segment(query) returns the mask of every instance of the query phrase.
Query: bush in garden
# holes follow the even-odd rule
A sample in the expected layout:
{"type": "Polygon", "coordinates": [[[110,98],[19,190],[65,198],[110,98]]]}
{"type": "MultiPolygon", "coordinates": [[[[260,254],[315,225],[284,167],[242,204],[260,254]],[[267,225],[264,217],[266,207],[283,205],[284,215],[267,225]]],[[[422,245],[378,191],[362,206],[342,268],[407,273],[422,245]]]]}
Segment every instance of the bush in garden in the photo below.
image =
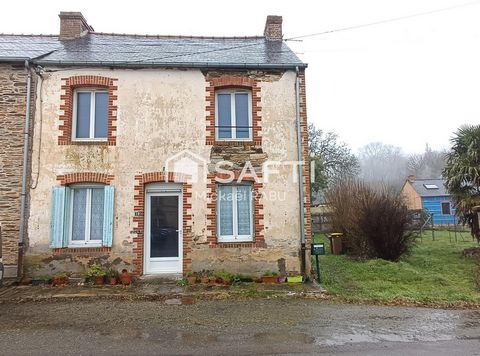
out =
{"type": "Polygon", "coordinates": [[[348,253],[351,255],[370,258],[380,258],[391,261],[398,261],[400,257],[410,251],[414,243],[413,233],[408,228],[412,217],[405,204],[401,195],[385,188],[375,189],[359,181],[351,181],[340,184],[327,193],[326,197],[333,210],[332,217],[332,226],[334,231],[343,233],[348,239],[349,249],[348,253]]]}

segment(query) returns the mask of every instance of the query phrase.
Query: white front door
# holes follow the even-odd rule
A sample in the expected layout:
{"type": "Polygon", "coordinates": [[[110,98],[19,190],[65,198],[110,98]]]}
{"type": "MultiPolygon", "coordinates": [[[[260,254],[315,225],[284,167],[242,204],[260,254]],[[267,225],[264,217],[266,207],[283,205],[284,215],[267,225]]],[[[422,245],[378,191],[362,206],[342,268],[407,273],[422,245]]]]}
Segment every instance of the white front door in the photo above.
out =
{"type": "Polygon", "coordinates": [[[147,184],[146,195],[144,247],[144,274],[169,274],[182,273],[183,253],[183,243],[182,228],[183,224],[182,193],[182,185],[174,183],[157,183],[148,185],[147,184]]]}

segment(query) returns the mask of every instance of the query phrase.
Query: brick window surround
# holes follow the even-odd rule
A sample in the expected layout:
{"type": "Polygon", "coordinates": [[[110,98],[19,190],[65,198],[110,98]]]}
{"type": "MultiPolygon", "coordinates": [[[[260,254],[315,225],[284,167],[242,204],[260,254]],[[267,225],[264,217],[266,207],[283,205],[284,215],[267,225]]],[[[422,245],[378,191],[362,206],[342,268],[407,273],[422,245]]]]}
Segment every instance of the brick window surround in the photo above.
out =
{"type": "MultiPolygon", "coordinates": [[[[264,227],[263,223],[264,219],[263,206],[261,199],[261,191],[263,187],[263,183],[259,182],[255,182],[253,177],[244,177],[241,182],[251,182],[253,187],[252,191],[254,202],[254,215],[253,213],[254,222],[253,241],[249,242],[218,242],[217,237],[217,185],[216,178],[229,178],[217,172],[218,173],[209,173],[207,177],[207,240],[209,248],[228,248],[249,247],[262,248],[266,247],[264,239],[264,227]]],[[[240,170],[234,171],[235,182],[237,182],[241,172],[240,170]]],[[[257,176],[261,181],[262,177],[262,173],[256,173],[257,176]]]]}
{"type": "Polygon", "coordinates": [[[223,75],[223,76],[216,78],[207,81],[206,94],[206,145],[239,145],[248,144],[261,145],[262,141],[261,124],[261,99],[260,97],[261,91],[258,80],[245,76],[223,75]],[[252,132],[253,134],[252,141],[217,141],[215,131],[215,91],[221,89],[227,89],[229,88],[241,88],[250,90],[252,95],[252,132]]]}
{"type": "Polygon", "coordinates": [[[117,98],[117,87],[115,83],[117,79],[99,76],[89,75],[81,75],[66,78],[62,78],[62,82],[61,89],[62,89],[60,110],[64,111],[59,118],[61,122],[59,128],[61,132],[58,138],[58,145],[82,144],[107,145],[116,145],[116,132],[117,106],[115,105],[117,98]],[[99,88],[106,89],[109,95],[108,108],[108,116],[107,141],[72,141],[73,109],[74,91],[79,88],[99,88]]]}
{"type": "Polygon", "coordinates": [[[134,207],[134,212],[133,222],[137,224],[134,229],[135,233],[133,240],[134,246],[133,251],[134,257],[132,262],[134,267],[133,273],[136,275],[143,275],[144,249],[144,235],[145,195],[145,185],[150,183],[163,182],[182,183],[183,187],[182,191],[183,207],[183,272],[184,274],[190,271],[191,261],[190,257],[192,237],[192,217],[191,212],[192,184],[187,182],[188,176],[172,172],[168,172],[168,176],[166,178],[164,172],[153,172],[135,175],[134,198],[135,202],[134,207]]]}

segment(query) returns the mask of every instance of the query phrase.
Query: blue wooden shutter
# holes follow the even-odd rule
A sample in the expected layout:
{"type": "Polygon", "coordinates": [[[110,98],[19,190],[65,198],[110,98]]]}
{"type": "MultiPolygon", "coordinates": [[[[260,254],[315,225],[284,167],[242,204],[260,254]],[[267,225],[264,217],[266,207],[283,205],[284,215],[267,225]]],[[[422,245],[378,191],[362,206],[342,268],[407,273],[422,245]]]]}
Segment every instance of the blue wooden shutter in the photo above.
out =
{"type": "Polygon", "coordinates": [[[66,187],[54,187],[52,193],[51,216],[50,241],[50,248],[60,248],[64,247],[65,225],[65,207],[66,187]]]}
{"type": "Polygon", "coordinates": [[[110,186],[105,186],[104,191],[104,214],[103,235],[103,239],[102,244],[106,247],[112,247],[113,230],[114,208],[114,187],[110,186]]]}

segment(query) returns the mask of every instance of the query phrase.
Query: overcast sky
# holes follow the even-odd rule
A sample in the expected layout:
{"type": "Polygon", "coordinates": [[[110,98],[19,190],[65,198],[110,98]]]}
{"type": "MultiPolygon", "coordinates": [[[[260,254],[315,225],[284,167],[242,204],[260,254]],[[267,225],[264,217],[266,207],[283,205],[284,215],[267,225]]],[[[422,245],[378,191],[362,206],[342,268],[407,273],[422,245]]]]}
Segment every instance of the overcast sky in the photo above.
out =
{"type": "MultiPolygon", "coordinates": [[[[480,116],[480,0],[469,5],[428,15],[366,27],[306,38],[301,42],[288,42],[301,58],[310,65],[307,71],[307,84],[309,121],[322,129],[335,132],[355,150],[371,141],[380,141],[402,147],[406,153],[421,152],[427,143],[435,149],[449,148],[449,139],[458,126],[465,123],[478,124],[480,116]]],[[[218,1],[105,1],[40,1],[24,0],[4,2],[0,15],[0,33],[16,33],[57,34],[59,29],[58,12],[62,11],[81,11],[97,32],[108,32],[149,34],[214,35],[262,35],[267,14],[282,15],[285,38],[349,27],[448,7],[466,3],[460,0],[369,0],[271,1],[261,0],[236,2],[218,1]]]]}

